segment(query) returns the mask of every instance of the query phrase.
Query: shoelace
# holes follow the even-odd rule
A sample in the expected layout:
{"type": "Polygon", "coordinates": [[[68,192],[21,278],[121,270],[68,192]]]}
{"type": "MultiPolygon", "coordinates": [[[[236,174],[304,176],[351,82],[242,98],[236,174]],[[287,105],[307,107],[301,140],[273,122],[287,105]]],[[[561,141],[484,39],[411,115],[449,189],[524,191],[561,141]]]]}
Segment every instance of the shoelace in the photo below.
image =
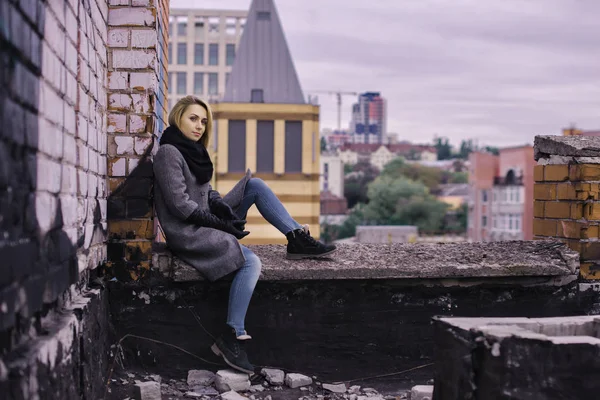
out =
{"type": "Polygon", "coordinates": [[[302,231],[301,234],[302,237],[304,237],[304,241],[305,240],[310,244],[314,246],[316,246],[319,244],[317,240],[312,237],[309,232],[302,231]]]}

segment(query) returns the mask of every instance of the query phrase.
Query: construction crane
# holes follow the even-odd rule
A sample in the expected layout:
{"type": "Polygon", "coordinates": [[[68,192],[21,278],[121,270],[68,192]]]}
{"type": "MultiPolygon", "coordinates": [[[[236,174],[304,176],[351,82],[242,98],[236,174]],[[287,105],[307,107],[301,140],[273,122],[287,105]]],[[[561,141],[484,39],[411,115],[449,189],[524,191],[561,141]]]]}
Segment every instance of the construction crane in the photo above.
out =
{"type": "Polygon", "coordinates": [[[337,125],[338,131],[341,131],[341,113],[342,99],[342,95],[349,95],[356,96],[360,93],[355,92],[345,91],[311,91],[311,93],[324,93],[337,96],[336,97],[337,103],[337,125]]]}

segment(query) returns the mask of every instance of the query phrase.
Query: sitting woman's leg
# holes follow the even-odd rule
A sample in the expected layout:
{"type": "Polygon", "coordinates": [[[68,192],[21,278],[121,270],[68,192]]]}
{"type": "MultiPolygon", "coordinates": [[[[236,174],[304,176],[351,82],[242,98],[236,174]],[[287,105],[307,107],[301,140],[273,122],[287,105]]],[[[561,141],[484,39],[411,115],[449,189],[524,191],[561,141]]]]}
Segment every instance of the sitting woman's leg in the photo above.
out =
{"type": "Polygon", "coordinates": [[[255,287],[260,275],[261,267],[261,261],[254,253],[245,246],[241,246],[246,261],[242,267],[236,272],[231,285],[229,297],[227,323],[225,328],[221,335],[217,338],[215,343],[212,348],[214,353],[221,356],[227,364],[236,369],[250,374],[254,372],[254,367],[249,361],[244,346],[245,341],[252,338],[245,332],[245,319],[249,304],[255,287]]]}
{"type": "Polygon", "coordinates": [[[261,215],[273,226],[286,236],[288,241],[287,250],[287,258],[293,259],[297,259],[329,255],[336,250],[335,246],[330,244],[328,245],[316,240],[310,236],[310,232],[292,218],[281,202],[266,183],[262,179],[256,178],[251,178],[246,185],[241,205],[237,211],[239,217],[245,220],[248,210],[254,203],[261,215]]]}

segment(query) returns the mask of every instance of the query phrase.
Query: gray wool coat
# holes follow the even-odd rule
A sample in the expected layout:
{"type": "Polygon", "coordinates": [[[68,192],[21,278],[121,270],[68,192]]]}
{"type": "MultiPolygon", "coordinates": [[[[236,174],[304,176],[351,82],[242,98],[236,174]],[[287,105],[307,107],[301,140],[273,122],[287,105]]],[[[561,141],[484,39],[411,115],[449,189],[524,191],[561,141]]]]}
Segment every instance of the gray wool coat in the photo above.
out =
{"type": "MultiPolygon", "coordinates": [[[[168,245],[175,255],[195,268],[210,281],[214,281],[242,267],[245,261],[239,242],[233,235],[216,229],[198,226],[185,221],[196,208],[209,209],[208,200],[208,192],[213,189],[209,183],[199,184],[189,168],[182,154],[173,145],[161,145],[154,158],[154,169],[155,181],[154,190],[155,206],[161,226],[165,234],[168,245]]],[[[249,169],[245,175],[223,199],[227,203],[235,210],[241,205],[246,184],[252,176],[249,169]]]]}

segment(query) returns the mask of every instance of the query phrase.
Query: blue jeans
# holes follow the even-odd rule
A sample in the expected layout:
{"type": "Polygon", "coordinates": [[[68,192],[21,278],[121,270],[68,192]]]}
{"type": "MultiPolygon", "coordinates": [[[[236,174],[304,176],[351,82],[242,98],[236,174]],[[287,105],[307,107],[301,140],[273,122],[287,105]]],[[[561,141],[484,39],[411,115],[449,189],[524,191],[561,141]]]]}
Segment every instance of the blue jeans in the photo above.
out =
{"type": "MultiPolygon", "coordinates": [[[[250,301],[261,271],[261,261],[252,251],[245,246],[241,246],[245,261],[243,265],[236,273],[230,289],[228,311],[227,324],[235,330],[237,336],[243,335],[245,331],[245,318],[250,301]]],[[[263,180],[256,178],[251,178],[246,185],[242,202],[236,213],[244,220],[249,209],[254,203],[263,217],[272,225],[284,234],[302,227],[290,215],[276,196],[263,180]]]]}

